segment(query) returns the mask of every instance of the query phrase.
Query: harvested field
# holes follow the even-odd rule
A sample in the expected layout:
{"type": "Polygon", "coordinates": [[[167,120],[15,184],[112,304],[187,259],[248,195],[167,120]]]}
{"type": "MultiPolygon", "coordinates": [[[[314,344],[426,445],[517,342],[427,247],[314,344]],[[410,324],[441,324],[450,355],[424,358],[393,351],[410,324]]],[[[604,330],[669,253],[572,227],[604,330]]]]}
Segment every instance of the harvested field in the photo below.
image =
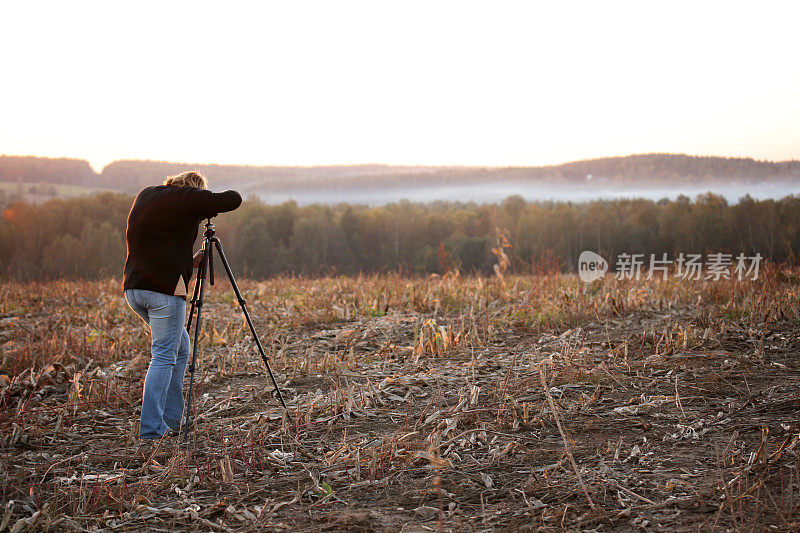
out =
{"type": "Polygon", "coordinates": [[[0,530],[129,531],[460,531],[527,530],[656,531],[797,530],[800,526],[800,307],[797,271],[767,265],[757,281],[619,280],[610,277],[586,286],[574,276],[440,277],[409,279],[397,276],[309,279],[288,277],[240,284],[289,406],[288,414],[281,410],[228,283],[221,279],[208,295],[196,383],[196,423],[188,443],[176,437],[142,445],[136,438],[141,387],[149,359],[149,340],[142,325],[125,304],[118,281],[29,283],[4,282],[0,289],[0,447],[0,530]]]}

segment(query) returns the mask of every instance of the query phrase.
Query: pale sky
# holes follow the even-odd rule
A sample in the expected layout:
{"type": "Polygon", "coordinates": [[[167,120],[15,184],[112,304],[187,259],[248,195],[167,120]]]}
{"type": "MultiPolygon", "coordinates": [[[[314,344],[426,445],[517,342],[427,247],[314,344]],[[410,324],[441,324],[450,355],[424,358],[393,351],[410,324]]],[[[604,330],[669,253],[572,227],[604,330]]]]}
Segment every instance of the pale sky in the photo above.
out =
{"type": "Polygon", "coordinates": [[[533,2],[405,1],[156,2],[60,2],[4,2],[0,8],[0,153],[86,158],[98,169],[114,159],[144,159],[207,163],[291,165],[377,163],[505,166],[550,164],[585,158],[655,152],[741,156],[775,160],[800,159],[800,66],[797,26],[800,15],[799,2],[533,2]]]}

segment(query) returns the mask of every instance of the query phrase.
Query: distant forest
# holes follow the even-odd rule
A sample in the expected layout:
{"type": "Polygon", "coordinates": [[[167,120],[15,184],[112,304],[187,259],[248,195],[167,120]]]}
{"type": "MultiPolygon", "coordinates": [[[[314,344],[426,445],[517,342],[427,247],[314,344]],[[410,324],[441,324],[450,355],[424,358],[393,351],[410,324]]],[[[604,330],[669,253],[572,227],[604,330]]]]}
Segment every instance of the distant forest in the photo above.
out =
{"type": "MultiPolygon", "coordinates": [[[[250,198],[237,210],[215,218],[216,228],[234,268],[241,277],[262,278],[281,273],[316,274],[398,271],[409,274],[443,273],[451,271],[491,273],[497,258],[492,248],[503,248],[507,237],[510,271],[575,270],[577,257],[582,250],[591,249],[608,258],[620,253],[706,253],[719,252],[760,254],[768,260],[797,262],[800,251],[800,196],[758,201],[746,197],[731,206],[722,197],[707,193],[692,200],[682,196],[675,201],[621,200],[580,203],[530,202],[512,196],[497,206],[443,202],[420,204],[401,202],[379,207],[310,205],[302,207],[292,202],[271,206],[250,198]]],[[[124,230],[133,197],[115,192],[69,199],[54,199],[35,206],[21,201],[6,206],[0,217],[0,278],[120,277],[125,253],[124,230]]]]}
{"type": "Polygon", "coordinates": [[[63,184],[133,193],[145,186],[163,181],[164,177],[187,169],[197,169],[206,173],[212,181],[212,189],[236,188],[244,193],[255,192],[261,194],[299,190],[351,190],[355,187],[371,189],[398,187],[424,187],[482,183],[510,183],[570,185],[585,182],[589,175],[593,180],[625,185],[662,184],[703,184],[726,183],[800,182],[800,161],[771,162],[740,158],[706,157],[672,154],[643,154],[623,157],[613,157],[572,162],[554,166],[488,168],[472,167],[440,167],[373,165],[354,165],[299,167],[214,165],[144,161],[117,161],[107,165],[98,175],[85,160],[44,158],[21,156],[0,156],[0,182],[13,182],[63,184]]]}

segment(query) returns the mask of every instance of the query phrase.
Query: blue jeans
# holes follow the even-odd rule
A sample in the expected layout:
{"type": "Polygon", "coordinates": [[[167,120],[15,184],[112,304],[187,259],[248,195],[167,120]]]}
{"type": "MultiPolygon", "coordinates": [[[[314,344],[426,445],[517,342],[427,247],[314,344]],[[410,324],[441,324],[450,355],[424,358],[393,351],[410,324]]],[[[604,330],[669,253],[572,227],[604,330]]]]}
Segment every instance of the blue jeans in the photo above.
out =
{"type": "Polygon", "coordinates": [[[183,413],[183,381],[190,349],[190,338],[185,328],[186,312],[186,302],[184,298],[141,289],[129,289],[124,291],[125,297],[129,305],[149,326],[152,340],[152,357],[144,383],[140,425],[140,437],[144,439],[159,438],[169,431],[180,427],[183,413]]]}

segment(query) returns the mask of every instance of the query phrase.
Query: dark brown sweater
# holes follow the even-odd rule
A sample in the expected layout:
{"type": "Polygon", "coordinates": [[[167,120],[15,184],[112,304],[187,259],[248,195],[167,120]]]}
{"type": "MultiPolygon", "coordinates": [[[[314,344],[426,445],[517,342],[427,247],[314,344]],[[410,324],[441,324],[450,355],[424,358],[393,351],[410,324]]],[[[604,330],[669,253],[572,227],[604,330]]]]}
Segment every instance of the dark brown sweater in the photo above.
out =
{"type": "Polygon", "coordinates": [[[178,292],[186,294],[193,269],[193,246],[198,234],[198,225],[203,219],[215,216],[219,213],[233,210],[240,206],[242,199],[239,193],[233,190],[217,193],[192,187],[160,186],[146,187],[137,195],[128,217],[126,234],[127,254],[124,270],[123,289],[143,289],[173,295],[182,277],[184,290],[178,292]]]}

